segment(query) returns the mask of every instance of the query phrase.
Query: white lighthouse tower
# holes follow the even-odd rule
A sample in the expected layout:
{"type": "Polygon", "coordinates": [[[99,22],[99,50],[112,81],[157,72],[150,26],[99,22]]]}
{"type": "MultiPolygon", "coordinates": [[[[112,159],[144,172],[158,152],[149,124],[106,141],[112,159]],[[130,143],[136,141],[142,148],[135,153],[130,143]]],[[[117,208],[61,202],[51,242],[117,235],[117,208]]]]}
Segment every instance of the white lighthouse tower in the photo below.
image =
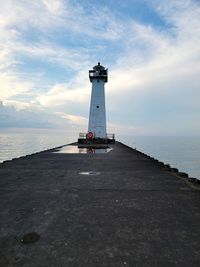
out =
{"type": "Polygon", "coordinates": [[[89,70],[89,77],[90,81],[92,84],[92,89],[90,105],[89,121],[88,128],[88,132],[86,133],[81,133],[79,134],[78,145],[82,144],[89,145],[98,144],[113,143],[115,142],[115,138],[114,134],[107,134],[106,127],[106,119],[105,96],[105,90],[104,85],[108,80],[108,70],[98,62],[99,63],[95,66],[94,66],[92,70],[89,70]]]}
{"type": "Polygon", "coordinates": [[[98,65],[94,66],[93,70],[89,70],[89,78],[92,84],[92,90],[90,106],[89,122],[88,129],[88,133],[90,133],[95,139],[98,138],[105,139],[107,138],[106,133],[106,119],[105,98],[105,92],[104,85],[106,81],[107,83],[108,77],[108,70],[103,67],[98,61],[98,65]]]}

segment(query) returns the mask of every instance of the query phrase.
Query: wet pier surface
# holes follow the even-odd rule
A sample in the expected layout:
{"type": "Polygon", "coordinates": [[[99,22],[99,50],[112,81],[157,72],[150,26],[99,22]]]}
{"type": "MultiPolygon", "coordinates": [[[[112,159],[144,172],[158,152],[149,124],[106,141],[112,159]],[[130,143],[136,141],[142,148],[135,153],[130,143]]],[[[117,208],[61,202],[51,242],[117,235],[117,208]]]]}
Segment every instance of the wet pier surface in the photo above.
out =
{"type": "Polygon", "coordinates": [[[59,151],[50,150],[0,164],[0,266],[57,267],[104,266],[108,267],[129,266],[143,267],[148,266],[182,266],[200,266],[200,185],[192,183],[187,178],[166,166],[133,149],[127,147],[118,142],[111,146],[112,150],[105,148],[94,150],[67,151],[63,148],[59,151]]]}

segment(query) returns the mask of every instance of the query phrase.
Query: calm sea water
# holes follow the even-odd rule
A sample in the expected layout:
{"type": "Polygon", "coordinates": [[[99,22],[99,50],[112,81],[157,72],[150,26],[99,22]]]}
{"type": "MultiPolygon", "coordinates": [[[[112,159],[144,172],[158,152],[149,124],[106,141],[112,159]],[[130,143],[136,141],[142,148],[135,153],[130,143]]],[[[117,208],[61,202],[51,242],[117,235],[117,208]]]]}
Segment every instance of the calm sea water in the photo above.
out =
{"type": "Polygon", "coordinates": [[[145,153],[159,160],[169,164],[173,167],[178,168],[179,171],[186,172],[191,176],[189,177],[194,177],[200,179],[200,137],[194,136],[196,137],[167,137],[161,136],[157,137],[153,136],[148,137],[128,136],[130,137],[124,136],[120,136],[119,140],[136,149],[145,153]]]}
{"type": "Polygon", "coordinates": [[[66,133],[66,131],[49,129],[6,129],[2,130],[1,128],[0,135],[0,162],[14,158],[30,154],[51,148],[70,143],[75,141],[77,139],[73,135],[73,133],[66,133]]]}
{"type": "MultiPolygon", "coordinates": [[[[177,168],[181,171],[186,172],[192,177],[200,178],[200,137],[152,137],[124,136],[117,136],[117,140],[126,144],[156,158],[177,168]]],[[[70,143],[76,141],[79,134],[60,130],[34,129],[5,129],[0,131],[0,162],[29,154],[51,148],[70,143]]]]}

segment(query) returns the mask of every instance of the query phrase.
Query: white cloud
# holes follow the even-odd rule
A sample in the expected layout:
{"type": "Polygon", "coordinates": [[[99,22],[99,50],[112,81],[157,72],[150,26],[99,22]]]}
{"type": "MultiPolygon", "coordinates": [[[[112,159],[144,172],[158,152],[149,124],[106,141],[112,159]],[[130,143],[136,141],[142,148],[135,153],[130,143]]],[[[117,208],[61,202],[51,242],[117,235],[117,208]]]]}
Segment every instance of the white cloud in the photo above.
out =
{"type": "Polygon", "coordinates": [[[66,126],[70,127],[70,125],[67,119],[63,119],[59,116],[53,115],[46,112],[40,112],[36,110],[34,111],[25,110],[25,109],[18,110],[12,106],[5,106],[1,101],[0,104],[0,128],[10,128],[8,127],[25,128],[63,128],[66,126]]]}
{"type": "Polygon", "coordinates": [[[1,14],[0,26],[4,27],[9,28],[17,26],[21,30],[28,30],[29,26],[34,27],[42,31],[53,30],[57,27],[63,28],[71,32],[85,34],[94,38],[103,38],[109,40],[114,40],[119,38],[119,34],[122,32],[123,28],[120,24],[112,14],[112,12],[105,8],[102,10],[96,10],[96,8],[90,5],[90,9],[86,8],[85,9],[80,5],[71,1],[53,0],[50,1],[46,0],[42,0],[30,2],[29,0],[25,0],[17,3],[17,6],[15,0],[8,0],[0,3],[1,7],[0,16],[1,14]]]}
{"type": "MultiPolygon", "coordinates": [[[[120,26],[115,27],[114,23],[111,18],[109,24],[108,17],[102,25],[104,13],[99,11],[96,15],[96,23],[90,23],[94,18],[92,14],[96,12],[94,8],[88,18],[85,10],[78,5],[71,4],[70,1],[52,0],[51,2],[44,0],[33,2],[27,0],[20,2],[16,5],[15,0],[8,0],[0,3],[0,68],[1,72],[0,89],[0,99],[6,100],[26,92],[31,92],[36,88],[41,86],[42,80],[38,81],[37,77],[40,73],[35,73],[32,77],[26,73],[24,74],[17,70],[19,65],[23,63],[23,56],[28,57],[30,59],[38,59],[53,65],[56,64],[68,70],[79,71],[79,73],[84,69],[88,69],[91,64],[91,54],[94,54],[96,47],[90,49],[80,48],[76,49],[60,46],[48,40],[48,32],[57,34],[57,30],[63,30],[80,34],[85,34],[92,37],[110,39],[118,37],[118,33],[120,26]],[[29,42],[25,41],[26,37],[30,30],[34,29],[39,32],[43,30],[44,36],[40,41],[34,42],[29,42]],[[104,26],[108,23],[108,31],[104,26]],[[116,27],[116,33],[114,30],[116,27]]],[[[77,88],[77,93],[74,98],[71,92],[64,94],[64,99],[81,98],[77,88]]],[[[39,99],[40,104],[48,105],[43,95],[39,99]]],[[[43,90],[48,90],[48,86],[55,87],[60,87],[60,85],[52,85],[48,84],[43,90]]],[[[47,95],[49,104],[53,92],[50,91],[47,95]]],[[[75,76],[74,87],[78,87],[79,82],[75,76]]],[[[69,87],[71,87],[69,79],[68,80],[69,87]]],[[[61,91],[58,92],[63,95],[61,91]]]]}
{"type": "Polygon", "coordinates": [[[17,111],[24,110],[31,110],[32,106],[32,103],[28,102],[21,101],[11,100],[6,100],[0,103],[3,103],[4,107],[14,107],[17,111]]]}
{"type": "Polygon", "coordinates": [[[61,1],[51,0],[51,4],[46,1],[33,1],[31,2],[28,0],[21,1],[16,4],[16,0],[8,0],[0,3],[1,9],[0,13],[1,15],[0,26],[8,28],[16,27],[21,30],[27,30],[30,26],[35,27],[41,30],[47,29],[51,29],[51,27],[60,25],[61,21],[60,16],[64,14],[64,7],[61,1]]]}
{"type": "Polygon", "coordinates": [[[42,0],[42,2],[50,13],[57,15],[62,15],[65,9],[65,6],[63,1],[57,0],[52,0],[50,1],[46,0],[42,0]]]}
{"type": "Polygon", "coordinates": [[[61,118],[64,118],[68,120],[73,124],[78,126],[82,126],[86,127],[88,122],[88,118],[81,116],[74,115],[70,114],[68,114],[61,112],[57,112],[54,114],[57,114],[61,116],[61,118]]]}
{"type": "Polygon", "coordinates": [[[70,102],[78,105],[85,102],[89,97],[89,93],[87,88],[82,88],[82,87],[74,89],[69,88],[68,85],[61,84],[57,84],[50,89],[45,93],[44,94],[40,94],[37,98],[37,100],[42,106],[47,107],[54,107],[64,105],[68,105],[70,102]]]}
{"type": "Polygon", "coordinates": [[[10,72],[3,72],[1,73],[0,74],[0,99],[3,100],[7,99],[14,96],[25,93],[31,90],[33,86],[33,83],[30,81],[24,81],[17,77],[17,74],[10,72]]]}
{"type": "MultiPolygon", "coordinates": [[[[71,121],[85,123],[78,111],[78,106],[88,110],[91,86],[88,79],[88,69],[92,67],[94,58],[103,56],[107,57],[112,50],[114,45],[119,45],[120,52],[115,54],[113,59],[109,62],[105,62],[105,65],[110,64],[109,73],[109,81],[106,87],[108,110],[119,117],[124,117],[126,127],[128,128],[128,123],[136,123],[133,131],[145,131],[144,122],[141,115],[141,124],[133,122],[129,117],[124,116],[129,107],[129,114],[138,115],[130,112],[141,113],[144,108],[137,106],[133,99],[147,99],[150,95],[154,95],[156,100],[151,99],[154,108],[160,101],[163,105],[175,102],[170,100],[179,97],[180,112],[184,113],[183,107],[189,107],[198,111],[200,108],[198,87],[200,80],[200,45],[198,45],[200,38],[200,29],[199,24],[200,10],[198,2],[188,0],[178,1],[160,1],[154,8],[165,21],[167,26],[161,29],[145,24],[139,23],[132,19],[122,20],[106,7],[101,10],[97,10],[93,6],[88,10],[82,6],[68,1],[54,0],[50,1],[44,0],[33,2],[27,0],[19,2],[16,7],[15,0],[8,0],[0,3],[0,71],[0,98],[10,105],[14,105],[20,109],[40,108],[60,112],[60,116],[66,116],[71,121]],[[33,78],[17,70],[19,65],[23,61],[23,56],[33,59],[39,59],[49,64],[59,66],[67,70],[73,71],[73,75],[58,83],[43,85],[44,80],[42,74],[34,73],[33,78]],[[85,38],[88,48],[77,45],[77,49],[55,43],[52,37],[60,30],[64,35],[75,38],[85,38]],[[28,42],[25,37],[30,29],[34,29],[41,38],[33,42],[28,42]],[[15,100],[15,96],[25,95],[26,94],[32,95],[32,99],[27,101],[23,100],[15,100]],[[127,102],[129,102],[132,98],[134,103],[137,107],[136,111],[133,106],[120,109],[127,102]],[[66,106],[66,115],[61,115],[64,106],[66,106]],[[160,91],[166,97],[163,101],[160,91]],[[67,110],[70,105],[70,116],[67,110]],[[101,44],[102,39],[107,44],[101,44]]],[[[157,117],[154,113],[149,120],[155,121],[157,117]]],[[[116,130],[121,125],[111,116],[116,123],[116,130]]]]}
{"type": "Polygon", "coordinates": [[[159,13],[165,18],[167,22],[171,24],[176,32],[178,34],[179,38],[185,38],[185,34],[187,34],[187,37],[191,36],[193,40],[194,39],[198,40],[198,36],[195,34],[199,35],[200,31],[199,24],[200,8],[199,1],[191,0],[184,0],[182,1],[161,1],[156,7],[159,13]]]}
{"type": "MultiPolygon", "coordinates": [[[[110,73],[110,79],[113,83],[109,86],[113,93],[120,92],[122,86],[123,84],[123,90],[134,90],[151,87],[151,84],[164,83],[170,80],[173,85],[177,78],[182,77],[184,81],[187,77],[192,80],[192,75],[195,79],[199,79],[200,67],[199,63],[200,57],[200,46],[198,45],[200,37],[200,29],[199,25],[200,9],[199,5],[192,4],[190,5],[191,1],[185,1],[185,9],[181,9],[181,5],[177,4],[177,11],[172,12],[172,7],[169,8],[170,4],[163,5],[159,10],[170,22],[175,21],[176,28],[172,28],[172,34],[155,29],[149,26],[142,25],[134,22],[129,30],[129,32],[124,41],[126,48],[124,52],[118,59],[118,63],[110,73]]],[[[173,7],[173,3],[178,1],[169,1],[173,7]]]]}
{"type": "Polygon", "coordinates": [[[30,45],[20,43],[16,44],[14,48],[13,47],[13,52],[23,55],[30,58],[30,59],[34,59],[43,60],[51,64],[56,64],[63,67],[67,69],[78,71],[85,68],[85,67],[89,65],[89,59],[88,50],[79,48],[79,50],[75,49],[64,48],[55,44],[47,42],[36,42],[38,43],[33,43],[30,45]]]}

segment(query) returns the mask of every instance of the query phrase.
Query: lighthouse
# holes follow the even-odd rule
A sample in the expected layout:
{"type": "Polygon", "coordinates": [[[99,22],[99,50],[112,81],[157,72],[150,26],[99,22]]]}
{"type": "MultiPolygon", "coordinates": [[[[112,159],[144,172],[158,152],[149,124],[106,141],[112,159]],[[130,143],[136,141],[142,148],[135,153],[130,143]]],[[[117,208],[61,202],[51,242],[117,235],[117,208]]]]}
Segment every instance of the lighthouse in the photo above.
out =
{"type": "Polygon", "coordinates": [[[107,82],[108,78],[108,70],[103,67],[98,61],[98,65],[94,66],[93,70],[89,70],[89,77],[90,81],[92,84],[92,89],[90,105],[89,122],[88,129],[88,133],[90,133],[95,138],[99,138],[104,139],[107,137],[106,134],[106,119],[105,98],[105,91],[104,84],[107,82]]]}
{"type": "Polygon", "coordinates": [[[98,62],[98,64],[94,66],[92,70],[89,70],[89,77],[90,81],[92,84],[92,88],[90,104],[88,131],[86,134],[80,132],[79,136],[78,143],[90,144],[101,143],[110,143],[115,141],[114,134],[107,134],[106,127],[106,117],[105,94],[105,83],[107,83],[108,79],[108,69],[107,69],[98,62]]]}

